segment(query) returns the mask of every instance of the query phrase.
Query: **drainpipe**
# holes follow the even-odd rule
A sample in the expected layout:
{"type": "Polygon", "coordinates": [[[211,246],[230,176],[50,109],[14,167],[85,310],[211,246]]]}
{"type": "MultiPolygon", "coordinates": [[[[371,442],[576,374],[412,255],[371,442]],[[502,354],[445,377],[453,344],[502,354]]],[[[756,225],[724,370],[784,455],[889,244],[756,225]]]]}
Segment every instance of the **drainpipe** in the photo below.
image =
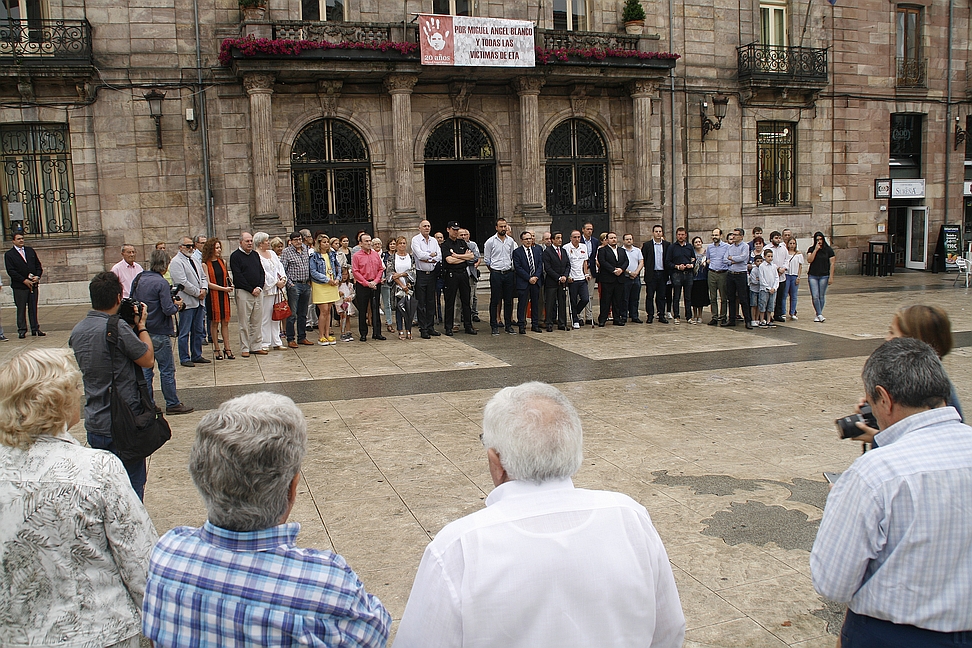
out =
{"type": "Polygon", "coordinates": [[[193,0],[197,81],[195,91],[199,98],[200,133],[202,142],[202,155],[207,237],[215,237],[215,227],[210,172],[210,162],[208,144],[208,128],[206,106],[206,95],[203,85],[199,11],[198,0],[193,0]]]}
{"type": "MultiPolygon", "coordinates": [[[[675,96],[675,76],[674,67],[669,70],[670,86],[670,101],[671,105],[670,128],[670,138],[671,182],[670,181],[672,200],[672,226],[670,230],[672,237],[678,225],[677,206],[676,173],[675,153],[676,149],[675,142],[676,129],[675,124],[676,107],[675,96]]],[[[675,16],[674,11],[673,0],[669,0],[669,51],[674,53],[674,20],[675,16]]]]}
{"type": "Polygon", "coordinates": [[[951,155],[948,149],[950,142],[949,134],[951,125],[952,88],[953,41],[952,32],[954,0],[949,0],[947,55],[947,78],[945,132],[945,161],[944,204],[943,224],[948,225],[950,190],[950,163],[951,155]]]}

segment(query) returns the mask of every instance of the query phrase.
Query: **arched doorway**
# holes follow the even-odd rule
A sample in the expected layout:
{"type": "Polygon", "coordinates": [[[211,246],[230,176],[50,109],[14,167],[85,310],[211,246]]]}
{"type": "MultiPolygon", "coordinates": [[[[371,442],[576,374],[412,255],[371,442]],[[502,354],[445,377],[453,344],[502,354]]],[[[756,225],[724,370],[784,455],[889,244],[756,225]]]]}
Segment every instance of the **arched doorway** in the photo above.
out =
{"type": "Polygon", "coordinates": [[[496,174],[495,149],[490,137],[482,127],[469,119],[453,118],[440,123],[427,138],[424,151],[425,169],[426,215],[434,231],[443,231],[448,221],[455,220],[470,231],[471,238],[482,246],[487,238],[495,232],[494,223],[496,216],[496,174]]]}
{"type": "Polygon", "coordinates": [[[309,124],[295,138],[291,156],[291,167],[294,191],[295,228],[322,229],[332,236],[347,235],[353,237],[358,230],[365,230],[373,234],[373,223],[371,205],[370,159],[365,141],[359,132],[348,123],[334,119],[322,119],[309,124]]]}
{"type": "Polygon", "coordinates": [[[610,221],[607,206],[608,176],[607,171],[607,150],[604,139],[593,125],[578,119],[569,119],[557,126],[548,136],[545,147],[546,169],[545,178],[547,210],[552,219],[551,231],[563,231],[565,241],[572,229],[581,229],[585,222],[593,222],[595,235],[610,229],[610,221]]]}

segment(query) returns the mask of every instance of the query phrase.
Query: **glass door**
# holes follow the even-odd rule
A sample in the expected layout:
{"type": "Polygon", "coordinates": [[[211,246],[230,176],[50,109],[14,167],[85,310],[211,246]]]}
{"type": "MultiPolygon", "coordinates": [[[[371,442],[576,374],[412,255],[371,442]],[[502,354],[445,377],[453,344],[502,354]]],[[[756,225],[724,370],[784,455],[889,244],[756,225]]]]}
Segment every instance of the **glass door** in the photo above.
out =
{"type": "Polygon", "coordinates": [[[906,268],[922,270],[926,269],[927,255],[928,223],[927,218],[927,207],[908,207],[906,268]]]}

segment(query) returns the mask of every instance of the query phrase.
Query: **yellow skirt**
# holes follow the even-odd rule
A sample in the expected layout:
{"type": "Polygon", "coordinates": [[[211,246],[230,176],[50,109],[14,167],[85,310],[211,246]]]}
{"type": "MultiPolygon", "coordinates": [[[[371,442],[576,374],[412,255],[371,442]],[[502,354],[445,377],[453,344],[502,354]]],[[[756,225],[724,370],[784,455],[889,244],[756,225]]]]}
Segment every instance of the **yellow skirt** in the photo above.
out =
{"type": "Polygon", "coordinates": [[[340,300],[340,296],[337,286],[322,283],[312,282],[312,303],[317,304],[333,303],[340,300]]]}

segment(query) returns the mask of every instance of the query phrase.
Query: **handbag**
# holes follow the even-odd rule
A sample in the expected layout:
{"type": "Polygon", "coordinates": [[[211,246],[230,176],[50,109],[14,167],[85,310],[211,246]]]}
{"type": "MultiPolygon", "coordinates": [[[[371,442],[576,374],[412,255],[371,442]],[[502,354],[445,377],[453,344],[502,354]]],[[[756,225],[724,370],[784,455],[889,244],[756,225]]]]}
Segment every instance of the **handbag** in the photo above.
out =
{"type": "MultiPolygon", "coordinates": [[[[116,380],[113,369],[110,391],[111,419],[111,432],[116,454],[122,461],[140,460],[150,456],[171,438],[171,429],[161,412],[157,410],[150,397],[142,369],[129,360],[129,366],[134,372],[143,414],[135,415],[116,387],[116,380]]],[[[114,368],[114,356],[118,338],[118,325],[119,315],[109,317],[106,336],[112,364],[114,368]]]]}
{"type": "Polygon", "coordinates": [[[273,321],[282,321],[291,317],[292,313],[289,303],[286,299],[283,299],[281,293],[278,291],[273,307],[272,318],[273,321]]]}

